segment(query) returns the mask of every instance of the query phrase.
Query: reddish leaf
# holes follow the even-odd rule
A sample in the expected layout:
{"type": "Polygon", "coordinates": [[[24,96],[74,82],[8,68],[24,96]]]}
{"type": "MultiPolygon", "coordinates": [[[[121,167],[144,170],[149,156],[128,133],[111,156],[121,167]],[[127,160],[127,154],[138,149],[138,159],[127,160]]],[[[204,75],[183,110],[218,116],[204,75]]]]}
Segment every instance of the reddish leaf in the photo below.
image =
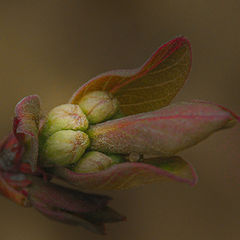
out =
{"type": "Polygon", "coordinates": [[[33,183],[30,189],[30,194],[31,198],[37,199],[40,201],[45,203],[46,205],[61,209],[64,209],[69,212],[81,213],[94,211],[107,205],[111,198],[107,196],[102,195],[90,194],[85,193],[63,187],[62,186],[47,182],[43,182],[43,181],[37,178],[33,178],[33,183]]]}
{"type": "Polygon", "coordinates": [[[32,95],[33,96],[28,96],[24,98],[16,105],[15,112],[16,115],[14,119],[14,132],[19,141],[24,145],[25,152],[23,157],[23,161],[29,162],[32,168],[32,172],[36,170],[38,153],[38,135],[40,116],[40,101],[38,96],[32,95]]]}
{"type": "Polygon", "coordinates": [[[111,199],[107,196],[94,194],[89,194],[77,191],[72,189],[68,189],[58,185],[44,182],[40,179],[34,178],[33,183],[29,191],[29,199],[33,206],[43,214],[52,219],[65,223],[75,225],[81,225],[89,230],[94,232],[103,234],[105,230],[104,223],[113,222],[123,221],[125,217],[119,214],[111,208],[107,206],[108,202],[111,199]]]}
{"type": "Polygon", "coordinates": [[[231,125],[237,117],[227,110],[217,105],[205,102],[192,101],[194,102],[185,102],[171,105],[157,111],[140,114],[106,122],[92,126],[89,130],[89,135],[91,139],[91,149],[108,153],[115,153],[128,154],[134,152],[145,154],[157,154],[160,156],[172,156],[184,149],[192,146],[204,139],[214,132],[231,125]]]}
{"type": "Polygon", "coordinates": [[[181,182],[187,183],[191,185],[195,185],[197,181],[197,176],[192,166],[188,163],[179,157],[171,157],[173,158],[161,159],[154,159],[148,160],[148,163],[127,162],[119,164],[114,165],[107,169],[99,172],[93,173],[76,173],[66,168],[57,168],[55,173],[67,182],[77,186],[83,189],[91,190],[98,189],[110,190],[115,189],[127,189],[132,187],[139,186],[145,184],[159,181],[168,179],[172,179],[181,182]]]}
{"type": "Polygon", "coordinates": [[[118,70],[107,72],[96,77],[89,81],[78,89],[72,97],[70,101],[72,103],[78,103],[82,96],[91,91],[98,90],[110,91],[119,101],[122,112],[126,115],[134,114],[158,109],[169,104],[183,85],[189,73],[191,66],[191,46],[188,40],[183,37],[178,37],[168,42],[160,47],[140,68],[132,70],[118,70]]]}
{"type": "Polygon", "coordinates": [[[105,234],[105,227],[103,223],[98,224],[94,224],[84,219],[70,213],[66,211],[59,209],[52,208],[45,204],[45,203],[34,200],[33,201],[33,207],[36,209],[41,213],[50,219],[67,224],[81,226],[94,233],[101,234],[105,234]]]}
{"type": "Polygon", "coordinates": [[[23,147],[19,142],[14,133],[10,133],[8,137],[4,139],[0,145],[0,169],[3,171],[11,171],[15,172],[17,171],[20,164],[23,152],[23,147]]]}
{"type": "Polygon", "coordinates": [[[104,234],[105,230],[104,226],[103,224],[99,225],[96,225],[92,224],[86,220],[78,217],[72,214],[59,209],[59,210],[53,209],[55,208],[50,208],[49,206],[42,202],[36,201],[38,200],[33,200],[33,207],[36,209],[45,216],[53,220],[67,224],[74,225],[79,225],[87,229],[92,232],[102,234],[104,234]]]}
{"type": "Polygon", "coordinates": [[[29,202],[27,198],[24,194],[20,192],[15,189],[10,185],[8,183],[4,178],[1,172],[0,173],[0,193],[9,199],[22,206],[25,207],[29,206],[29,202]]]}

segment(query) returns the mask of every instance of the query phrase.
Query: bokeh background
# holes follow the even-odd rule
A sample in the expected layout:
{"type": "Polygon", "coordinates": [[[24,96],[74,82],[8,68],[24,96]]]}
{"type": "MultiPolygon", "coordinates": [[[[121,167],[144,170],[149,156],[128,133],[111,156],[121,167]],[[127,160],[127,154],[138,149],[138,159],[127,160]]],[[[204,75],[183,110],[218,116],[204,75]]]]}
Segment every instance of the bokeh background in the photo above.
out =
{"type": "MultiPolygon", "coordinates": [[[[107,70],[138,67],[148,58],[153,51],[163,43],[178,35],[184,35],[191,41],[193,49],[193,67],[188,81],[175,100],[203,99],[223,104],[240,114],[240,98],[239,94],[240,82],[240,30],[240,2],[236,0],[223,1],[219,0],[163,0],[80,1],[46,0],[36,1],[0,1],[0,136],[5,136],[10,130],[15,104],[23,97],[30,94],[39,94],[45,111],[68,100],[72,93],[83,83],[92,77],[107,70]]],[[[236,240],[240,239],[240,147],[240,126],[217,133],[205,141],[180,155],[194,164],[200,176],[199,184],[195,187],[173,182],[164,182],[126,191],[109,193],[114,199],[112,206],[128,216],[128,221],[123,223],[108,225],[108,236],[99,236],[88,232],[80,227],[72,227],[51,221],[32,209],[24,209],[1,197],[0,202],[0,240],[52,240],[81,239],[91,240],[106,239],[133,239],[196,240],[201,239],[236,240]]]]}

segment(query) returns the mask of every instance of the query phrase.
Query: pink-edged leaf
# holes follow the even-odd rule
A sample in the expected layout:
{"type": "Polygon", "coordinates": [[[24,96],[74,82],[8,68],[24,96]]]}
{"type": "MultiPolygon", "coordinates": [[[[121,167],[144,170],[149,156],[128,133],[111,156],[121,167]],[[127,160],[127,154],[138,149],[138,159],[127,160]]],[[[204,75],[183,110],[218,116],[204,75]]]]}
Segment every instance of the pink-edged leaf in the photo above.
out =
{"type": "Polygon", "coordinates": [[[75,92],[70,101],[72,103],[78,103],[82,96],[91,91],[100,90],[111,92],[115,96],[116,96],[120,103],[120,109],[125,115],[129,115],[158,109],[169,104],[181,88],[188,76],[191,66],[191,46],[188,40],[183,37],[178,37],[162,45],[139,69],[129,70],[117,70],[104,73],[92,79],[86,83],[75,92]]]}
{"type": "Polygon", "coordinates": [[[39,211],[42,214],[48,218],[53,220],[67,224],[79,226],[81,226],[94,233],[101,234],[105,234],[105,229],[104,224],[95,224],[91,223],[84,219],[70,213],[66,211],[59,209],[50,208],[49,206],[42,202],[36,201],[33,200],[33,204],[32,202],[33,207],[39,211]]]}
{"type": "Polygon", "coordinates": [[[108,121],[91,127],[89,131],[89,135],[91,139],[91,148],[102,152],[128,154],[134,152],[145,154],[156,154],[160,156],[173,156],[178,152],[196,144],[218,130],[229,126],[236,121],[237,116],[228,110],[218,105],[201,101],[194,101],[190,102],[184,102],[170,105],[157,111],[144,113],[115,120],[108,121]]]}
{"type": "Polygon", "coordinates": [[[10,133],[9,136],[4,139],[0,145],[0,169],[3,171],[11,171],[16,172],[16,170],[18,170],[21,160],[23,152],[23,147],[19,142],[14,133],[10,133]]]}
{"type": "Polygon", "coordinates": [[[193,168],[190,164],[179,157],[175,156],[175,157],[163,159],[152,159],[147,161],[147,163],[133,162],[127,162],[114,165],[107,169],[99,172],[93,173],[76,173],[66,168],[56,168],[56,175],[63,179],[67,182],[71,184],[76,185],[82,189],[95,190],[93,189],[111,190],[118,189],[118,190],[131,188],[145,184],[159,181],[169,179],[187,183],[191,185],[195,185],[197,181],[197,176],[193,168]]]}
{"type": "Polygon", "coordinates": [[[16,203],[24,207],[28,207],[29,205],[29,201],[27,197],[21,192],[16,190],[13,186],[10,185],[4,177],[2,172],[0,170],[0,193],[4,196],[16,203]]]}
{"type": "Polygon", "coordinates": [[[32,171],[35,171],[37,166],[38,150],[38,134],[39,130],[40,112],[40,101],[38,95],[32,95],[24,98],[17,104],[15,109],[14,128],[14,132],[19,141],[23,144],[25,150],[23,158],[23,161],[30,163],[31,167],[32,167],[32,171]]]}
{"type": "Polygon", "coordinates": [[[59,185],[47,182],[43,182],[41,179],[33,178],[33,183],[30,189],[29,193],[31,197],[37,199],[42,202],[43,202],[49,206],[61,209],[64,209],[69,212],[82,213],[90,212],[106,206],[111,198],[107,196],[94,194],[89,194],[78,191],[71,189],[69,189],[59,185]]]}
{"type": "Polygon", "coordinates": [[[80,225],[86,228],[91,231],[104,234],[105,230],[104,223],[112,222],[116,222],[125,220],[125,217],[121,215],[114,210],[107,206],[108,203],[111,198],[105,195],[91,194],[77,191],[73,189],[69,189],[62,186],[47,182],[41,181],[43,180],[36,178],[32,178],[33,182],[28,192],[28,196],[31,203],[36,209],[46,216],[52,219],[65,223],[75,225],[80,225]]]}

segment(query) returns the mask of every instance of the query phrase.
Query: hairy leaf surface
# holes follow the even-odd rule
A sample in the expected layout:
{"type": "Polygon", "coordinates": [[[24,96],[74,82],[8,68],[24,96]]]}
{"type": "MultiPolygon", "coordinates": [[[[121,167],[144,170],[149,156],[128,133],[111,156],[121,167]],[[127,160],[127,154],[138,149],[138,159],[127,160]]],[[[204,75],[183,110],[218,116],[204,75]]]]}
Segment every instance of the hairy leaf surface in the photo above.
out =
{"type": "Polygon", "coordinates": [[[96,189],[111,190],[116,189],[120,190],[123,189],[127,189],[149,183],[170,179],[178,181],[187,183],[191,185],[195,185],[197,181],[197,176],[193,168],[190,164],[179,157],[176,156],[171,158],[161,159],[158,158],[146,160],[146,163],[134,162],[127,162],[119,164],[114,165],[107,169],[99,172],[93,173],[76,173],[66,168],[57,168],[55,173],[60,177],[66,181],[83,189],[93,190],[96,189]]]}
{"type": "Polygon", "coordinates": [[[40,102],[39,97],[35,95],[31,95],[24,98],[17,104],[15,109],[14,128],[14,132],[19,141],[23,144],[25,151],[24,155],[23,160],[31,164],[32,171],[35,171],[37,166],[38,150],[38,136],[40,116],[40,102]]]}
{"type": "Polygon", "coordinates": [[[194,145],[206,138],[213,133],[223,128],[230,126],[236,122],[237,116],[233,115],[233,113],[217,105],[201,101],[194,101],[190,102],[184,102],[170,105],[157,111],[130,116],[115,120],[108,121],[103,123],[92,126],[89,130],[89,134],[91,141],[91,149],[107,153],[112,153],[129,154],[133,152],[141,154],[155,154],[166,157],[173,156],[178,152],[194,145]]]}

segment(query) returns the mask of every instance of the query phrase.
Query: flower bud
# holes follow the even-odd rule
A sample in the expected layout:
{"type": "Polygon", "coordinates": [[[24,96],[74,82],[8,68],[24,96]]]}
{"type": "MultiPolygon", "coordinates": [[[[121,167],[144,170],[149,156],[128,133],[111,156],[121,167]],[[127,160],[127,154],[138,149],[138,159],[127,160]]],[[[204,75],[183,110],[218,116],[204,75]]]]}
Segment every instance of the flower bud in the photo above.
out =
{"type": "Polygon", "coordinates": [[[86,115],[90,123],[94,124],[97,123],[102,122],[109,119],[117,112],[118,108],[118,103],[117,99],[113,97],[110,93],[103,91],[93,91],[83,96],[79,103],[79,105],[83,111],[86,115]]]}
{"type": "Polygon", "coordinates": [[[114,164],[114,160],[111,157],[104,154],[100,152],[94,151],[90,151],[83,156],[77,164],[74,169],[75,172],[80,173],[86,173],[97,172],[105,169],[109,167],[113,164],[114,164]]]}
{"type": "Polygon", "coordinates": [[[48,115],[47,120],[42,130],[42,135],[46,137],[50,136],[54,133],[61,130],[78,130],[85,131],[88,127],[88,121],[85,115],[79,106],[74,104],[64,104],[56,107],[51,110],[48,115]]]}
{"type": "Polygon", "coordinates": [[[42,158],[44,162],[43,164],[46,165],[55,165],[64,166],[77,162],[84,153],[87,147],[89,146],[90,142],[88,136],[88,135],[81,131],[66,130],[62,130],[55,133],[48,138],[45,143],[43,149],[43,153],[42,158]]]}

